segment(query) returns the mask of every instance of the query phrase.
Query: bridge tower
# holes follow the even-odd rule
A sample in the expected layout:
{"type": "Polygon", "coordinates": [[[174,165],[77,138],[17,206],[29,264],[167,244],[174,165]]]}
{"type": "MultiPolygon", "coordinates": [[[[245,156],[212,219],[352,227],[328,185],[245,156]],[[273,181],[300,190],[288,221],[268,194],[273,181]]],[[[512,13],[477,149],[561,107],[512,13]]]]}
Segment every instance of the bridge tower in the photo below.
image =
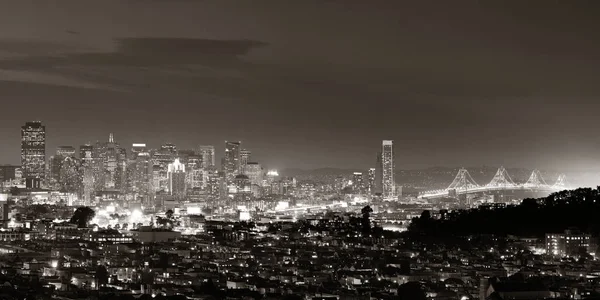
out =
{"type": "Polygon", "coordinates": [[[539,170],[535,169],[532,173],[528,180],[523,186],[526,188],[541,188],[548,187],[548,185],[543,178],[539,170]]]}
{"type": "Polygon", "coordinates": [[[447,190],[454,190],[458,192],[462,192],[465,193],[470,190],[480,187],[470,175],[467,169],[461,168],[452,183],[448,186],[447,190]]]}
{"type": "Polygon", "coordinates": [[[496,173],[492,179],[486,186],[486,187],[491,188],[508,188],[515,187],[516,185],[512,180],[506,169],[502,166],[501,166],[496,173]]]}
{"type": "Polygon", "coordinates": [[[569,188],[569,186],[566,175],[564,174],[560,174],[556,182],[552,187],[554,189],[560,190],[564,190],[569,188]]]}

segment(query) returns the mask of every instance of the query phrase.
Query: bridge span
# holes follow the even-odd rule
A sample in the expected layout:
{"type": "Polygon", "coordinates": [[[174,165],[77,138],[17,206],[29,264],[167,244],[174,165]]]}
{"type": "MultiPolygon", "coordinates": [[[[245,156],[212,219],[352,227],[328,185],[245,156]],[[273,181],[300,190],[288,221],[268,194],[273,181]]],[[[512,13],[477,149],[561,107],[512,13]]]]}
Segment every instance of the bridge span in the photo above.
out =
{"type": "Polygon", "coordinates": [[[566,178],[566,175],[562,174],[558,177],[557,181],[552,185],[546,183],[538,170],[534,170],[528,180],[522,184],[518,184],[513,181],[504,167],[500,167],[492,179],[488,184],[482,185],[477,184],[466,169],[461,168],[452,183],[445,189],[436,190],[421,192],[418,197],[421,199],[431,199],[447,197],[455,197],[460,195],[498,191],[516,191],[520,190],[527,191],[547,192],[551,193],[569,188],[566,178]]]}

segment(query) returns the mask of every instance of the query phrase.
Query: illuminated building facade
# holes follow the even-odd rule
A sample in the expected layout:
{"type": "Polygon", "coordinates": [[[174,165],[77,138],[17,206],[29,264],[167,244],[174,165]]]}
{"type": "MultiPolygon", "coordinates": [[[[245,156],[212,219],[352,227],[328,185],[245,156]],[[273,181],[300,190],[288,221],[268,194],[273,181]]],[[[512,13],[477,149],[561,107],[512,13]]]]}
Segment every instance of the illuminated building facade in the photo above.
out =
{"type": "Polygon", "coordinates": [[[250,160],[251,155],[251,151],[246,149],[242,149],[241,151],[240,149],[240,165],[238,173],[241,174],[245,174],[246,172],[246,167],[250,160]]]}
{"type": "Polygon", "coordinates": [[[155,183],[155,187],[158,191],[162,190],[164,191],[169,189],[168,172],[168,165],[173,163],[178,154],[175,144],[167,143],[162,145],[160,149],[154,151],[153,155],[154,168],[155,172],[154,177],[155,183]]]}
{"type": "Polygon", "coordinates": [[[198,149],[198,153],[202,158],[202,167],[205,169],[215,166],[215,151],[214,146],[206,145],[200,145],[198,149]]]}
{"type": "Polygon", "coordinates": [[[233,183],[236,175],[239,174],[240,166],[240,154],[241,142],[235,142],[225,141],[225,155],[223,158],[223,163],[222,167],[227,183],[229,184],[233,183]]]}
{"type": "Polygon", "coordinates": [[[550,234],[546,234],[546,246],[547,254],[559,257],[577,256],[583,253],[589,253],[594,255],[596,250],[596,243],[592,237],[588,234],[570,230],[566,230],[564,233],[550,234]]]}
{"type": "Polygon", "coordinates": [[[131,158],[134,159],[136,159],[139,153],[147,153],[147,149],[146,144],[142,143],[135,143],[133,144],[132,145],[131,154],[131,158]]]}
{"type": "Polygon", "coordinates": [[[364,189],[363,174],[362,172],[354,172],[353,175],[352,185],[355,193],[362,193],[363,189],[364,189]]]}
{"type": "Polygon", "coordinates": [[[175,159],[175,161],[168,165],[168,173],[169,193],[170,195],[180,199],[185,197],[186,189],[186,172],[185,165],[181,163],[179,159],[175,159]]]}
{"type": "Polygon", "coordinates": [[[71,146],[60,146],[58,147],[57,148],[56,154],[57,156],[68,157],[75,157],[76,150],[75,147],[71,146]]]}
{"type": "Polygon", "coordinates": [[[373,194],[375,190],[376,174],[376,168],[370,168],[368,172],[367,185],[367,192],[373,194]]]}
{"type": "Polygon", "coordinates": [[[94,167],[95,174],[94,178],[96,189],[96,191],[109,190],[123,190],[126,186],[126,175],[127,157],[125,149],[121,148],[119,144],[115,142],[113,134],[111,132],[108,142],[99,142],[95,144],[93,157],[97,160],[94,162],[98,165],[94,167]]]}
{"type": "Polygon", "coordinates": [[[383,190],[382,194],[384,199],[389,200],[393,200],[396,198],[395,187],[396,189],[395,177],[394,173],[395,169],[393,141],[391,140],[384,140],[382,143],[382,188],[383,190]]]}
{"type": "Polygon", "coordinates": [[[21,161],[23,176],[27,179],[45,179],[46,163],[46,128],[42,123],[38,121],[28,122],[21,128],[21,161]]]}

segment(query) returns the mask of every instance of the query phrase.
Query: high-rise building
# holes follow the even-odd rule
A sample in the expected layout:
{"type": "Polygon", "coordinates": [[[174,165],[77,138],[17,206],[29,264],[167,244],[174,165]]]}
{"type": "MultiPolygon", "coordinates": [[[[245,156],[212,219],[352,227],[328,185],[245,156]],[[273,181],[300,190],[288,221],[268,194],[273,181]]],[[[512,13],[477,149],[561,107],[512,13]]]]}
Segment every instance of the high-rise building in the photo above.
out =
{"type": "Polygon", "coordinates": [[[79,149],[79,158],[82,163],[89,162],[93,159],[94,149],[93,145],[89,144],[84,144],[86,145],[81,145],[79,149]]]}
{"type": "Polygon", "coordinates": [[[376,162],[375,175],[375,186],[374,193],[377,194],[382,194],[383,192],[383,168],[382,153],[380,150],[377,154],[376,162]]]}
{"type": "Polygon", "coordinates": [[[147,149],[146,144],[142,143],[136,143],[132,144],[131,154],[131,158],[134,159],[136,159],[138,154],[143,153],[147,153],[147,149]]]}
{"type": "Polygon", "coordinates": [[[202,166],[202,156],[193,150],[180,150],[179,153],[180,161],[185,165],[186,173],[186,185],[188,189],[199,189],[204,187],[204,170],[202,166]]]}
{"type": "Polygon", "coordinates": [[[135,194],[140,201],[145,204],[150,203],[154,196],[153,181],[153,164],[149,152],[145,151],[140,151],[135,154],[135,158],[129,162],[127,171],[129,175],[128,184],[129,182],[129,191],[135,194]]]}
{"type": "Polygon", "coordinates": [[[75,147],[71,146],[60,146],[58,147],[57,148],[56,154],[57,156],[68,157],[75,157],[76,150],[75,147]]]}
{"type": "Polygon", "coordinates": [[[21,160],[23,176],[27,179],[37,178],[41,179],[45,178],[46,162],[46,128],[41,122],[37,121],[27,122],[21,129],[21,160]]]}
{"type": "Polygon", "coordinates": [[[202,157],[202,167],[205,169],[215,166],[215,151],[214,146],[206,145],[201,145],[198,150],[198,154],[202,157]]]}
{"type": "Polygon", "coordinates": [[[186,189],[186,172],[185,165],[181,163],[179,159],[175,159],[175,161],[168,165],[168,173],[169,191],[170,195],[174,196],[181,199],[185,197],[186,189]]]}
{"type": "Polygon", "coordinates": [[[372,194],[375,192],[376,173],[376,168],[370,168],[368,172],[367,187],[367,191],[372,194]]]}
{"type": "Polygon", "coordinates": [[[223,163],[222,168],[225,175],[226,180],[228,184],[231,184],[235,178],[236,175],[239,174],[240,166],[240,152],[241,142],[233,142],[225,141],[225,154],[223,158],[223,163]]]}
{"type": "Polygon", "coordinates": [[[127,158],[125,149],[121,148],[119,144],[115,142],[113,134],[111,132],[108,142],[99,142],[95,144],[93,157],[97,166],[94,167],[95,175],[94,181],[96,186],[96,191],[105,190],[123,190],[126,186],[126,172],[127,158]]]}
{"type": "Polygon", "coordinates": [[[263,182],[263,173],[264,173],[263,169],[259,163],[255,162],[248,162],[246,166],[246,175],[247,175],[249,179],[251,184],[254,185],[262,186],[263,182]]]}
{"type": "Polygon", "coordinates": [[[240,161],[239,174],[245,174],[246,172],[246,166],[250,160],[251,155],[251,151],[246,149],[242,149],[240,152],[240,161]]]}
{"type": "Polygon", "coordinates": [[[383,191],[382,194],[384,199],[389,200],[396,200],[396,195],[395,190],[396,186],[394,173],[395,169],[393,142],[392,140],[383,140],[382,145],[382,187],[383,191]]]}
{"type": "Polygon", "coordinates": [[[173,163],[178,153],[176,146],[172,144],[168,143],[161,146],[161,148],[153,152],[153,158],[155,175],[154,178],[155,184],[155,188],[157,191],[169,189],[168,172],[168,165],[173,163]]]}
{"type": "Polygon", "coordinates": [[[363,174],[362,172],[354,172],[353,175],[352,186],[355,193],[362,193],[363,189],[364,189],[363,174]]]}

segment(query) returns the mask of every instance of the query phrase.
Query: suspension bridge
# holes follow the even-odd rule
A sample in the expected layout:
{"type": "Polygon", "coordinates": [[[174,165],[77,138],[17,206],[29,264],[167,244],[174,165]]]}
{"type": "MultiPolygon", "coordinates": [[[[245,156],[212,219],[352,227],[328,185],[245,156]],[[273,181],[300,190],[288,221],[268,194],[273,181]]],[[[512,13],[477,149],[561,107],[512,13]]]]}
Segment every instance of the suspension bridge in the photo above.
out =
{"type": "Polygon", "coordinates": [[[521,184],[515,183],[511,178],[507,171],[504,167],[500,167],[492,179],[488,184],[482,185],[477,184],[466,169],[461,168],[452,183],[445,189],[436,190],[421,192],[418,197],[422,199],[431,199],[447,197],[454,197],[461,195],[476,193],[483,193],[497,191],[515,191],[517,190],[543,192],[553,192],[568,189],[569,187],[565,174],[561,174],[553,185],[547,184],[538,170],[534,170],[527,181],[521,184]]]}

